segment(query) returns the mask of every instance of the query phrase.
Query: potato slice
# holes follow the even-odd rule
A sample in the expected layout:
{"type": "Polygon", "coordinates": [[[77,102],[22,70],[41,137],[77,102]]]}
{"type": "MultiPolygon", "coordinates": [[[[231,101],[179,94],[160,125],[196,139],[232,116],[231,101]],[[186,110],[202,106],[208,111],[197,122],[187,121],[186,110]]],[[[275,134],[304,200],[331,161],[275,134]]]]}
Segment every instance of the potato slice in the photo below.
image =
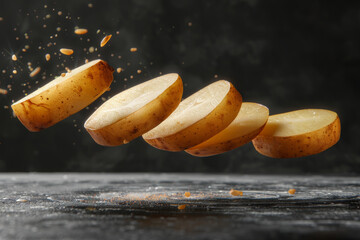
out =
{"type": "Polygon", "coordinates": [[[339,117],[335,112],[327,110],[317,109],[304,109],[270,116],[264,130],[252,141],[255,148],[258,152],[264,155],[275,158],[291,158],[311,155],[319,153],[329,148],[339,141],[341,128],[339,117]]]}
{"type": "Polygon", "coordinates": [[[261,132],[265,125],[267,121],[269,114],[269,109],[266,107],[260,104],[248,102],[243,102],[240,110],[236,118],[232,121],[230,125],[222,131],[204,142],[200,143],[200,144],[186,150],[185,151],[190,154],[196,156],[202,157],[214,155],[229,151],[236,148],[249,142],[254,138],[261,132]]]}
{"type": "Polygon", "coordinates": [[[181,151],[196,145],[210,138],[224,129],[230,124],[237,115],[242,102],[242,98],[240,94],[229,81],[221,80],[209,85],[182,101],[177,109],[164,121],[160,125],[143,135],[144,140],[154,147],[165,150],[172,151],[181,151]]]}
{"type": "Polygon", "coordinates": [[[84,126],[92,137],[98,144],[106,146],[116,146],[130,141],[135,138],[140,136],[159,124],[173,112],[179,104],[182,98],[183,88],[182,80],[177,73],[164,75],[135,86],[116,95],[107,101],[102,105],[89,117],[84,126]]]}
{"type": "Polygon", "coordinates": [[[63,77],[58,77],[52,81],[20,100],[12,104],[12,108],[17,117],[28,130],[35,132],[49,127],[86,107],[104,93],[109,87],[113,79],[113,73],[114,69],[102,60],[94,60],[75,69],[68,73],[63,77]]]}

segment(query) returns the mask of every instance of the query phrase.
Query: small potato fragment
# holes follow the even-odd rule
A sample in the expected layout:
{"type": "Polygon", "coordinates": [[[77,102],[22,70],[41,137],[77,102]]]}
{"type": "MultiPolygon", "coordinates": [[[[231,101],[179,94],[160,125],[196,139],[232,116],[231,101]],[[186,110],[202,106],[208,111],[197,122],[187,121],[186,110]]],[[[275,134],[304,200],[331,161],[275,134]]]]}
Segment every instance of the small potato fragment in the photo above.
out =
{"type": "Polygon", "coordinates": [[[185,151],[190,154],[195,156],[202,157],[210,156],[226,152],[241,146],[249,142],[254,138],[261,132],[265,125],[267,121],[269,114],[268,108],[260,104],[248,102],[243,102],[240,110],[236,118],[232,121],[230,125],[222,131],[211,138],[200,144],[186,150],[185,151]]]}
{"type": "Polygon", "coordinates": [[[86,34],[88,31],[87,29],[83,28],[76,28],[74,31],[75,34],[80,35],[86,34]]]}
{"type": "Polygon", "coordinates": [[[58,77],[52,81],[20,100],[12,104],[12,108],[17,117],[28,130],[34,132],[47,128],[75,113],[86,107],[104,93],[109,87],[113,79],[113,73],[114,69],[102,60],[94,60],[75,69],[63,77],[58,77]]]}
{"type": "Polygon", "coordinates": [[[304,109],[270,116],[262,132],[252,141],[255,148],[258,152],[266,156],[276,158],[293,158],[311,155],[319,153],[333,146],[340,138],[341,126],[339,117],[335,112],[321,109],[304,109]]]}
{"type": "Polygon", "coordinates": [[[75,52],[71,49],[65,48],[61,48],[60,51],[62,54],[67,55],[71,55],[75,52]]]}
{"type": "Polygon", "coordinates": [[[207,140],[227,127],[234,119],[237,115],[241,106],[242,100],[241,95],[229,81],[221,80],[209,85],[182,101],[177,109],[164,121],[160,125],[143,135],[144,140],[151,145],[159,149],[171,151],[181,151],[189,148],[207,140]]]}
{"type": "Polygon", "coordinates": [[[116,95],[101,105],[87,120],[84,125],[85,128],[97,143],[104,146],[116,146],[127,143],[135,138],[140,136],[158,125],[174,111],[181,101],[183,90],[182,80],[178,74],[173,73],[165,75],[156,78],[135,86],[116,95]]]}

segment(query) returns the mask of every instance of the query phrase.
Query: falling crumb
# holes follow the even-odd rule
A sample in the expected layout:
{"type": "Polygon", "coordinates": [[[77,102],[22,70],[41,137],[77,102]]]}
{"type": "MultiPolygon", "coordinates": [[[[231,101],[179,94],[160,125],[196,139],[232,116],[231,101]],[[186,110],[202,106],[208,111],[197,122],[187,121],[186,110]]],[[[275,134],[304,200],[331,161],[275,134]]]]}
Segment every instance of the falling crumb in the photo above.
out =
{"type": "Polygon", "coordinates": [[[100,33],[100,29],[99,28],[96,32],[98,35],[100,33]]]}
{"type": "Polygon", "coordinates": [[[127,140],[123,140],[123,144],[126,144],[130,142],[127,140]]]}
{"type": "Polygon", "coordinates": [[[85,63],[88,63],[90,61],[87,59],[85,59],[85,63]]]}
{"type": "Polygon", "coordinates": [[[56,31],[60,32],[61,31],[61,27],[57,27],[56,30],[56,31]]]}
{"type": "Polygon", "coordinates": [[[241,191],[236,190],[232,189],[231,189],[229,193],[233,196],[242,196],[243,194],[243,192],[241,191]]]}
{"type": "Polygon", "coordinates": [[[66,73],[61,73],[61,77],[65,77],[66,75],[66,73]]]}
{"type": "Polygon", "coordinates": [[[3,21],[3,17],[0,17],[0,21],[3,21]]]}
{"type": "Polygon", "coordinates": [[[296,189],[290,189],[289,188],[288,193],[293,195],[294,193],[295,195],[296,189]]]}
{"type": "Polygon", "coordinates": [[[130,48],[130,52],[136,52],[137,50],[137,48],[130,48]]]}
{"type": "Polygon", "coordinates": [[[29,200],[20,198],[16,200],[16,202],[20,202],[24,203],[25,202],[29,202],[27,201],[29,200]]]}
{"type": "Polygon", "coordinates": [[[48,19],[52,16],[49,14],[47,14],[46,17],[48,19]]]}
{"type": "Polygon", "coordinates": [[[51,57],[50,54],[46,54],[45,57],[46,61],[49,61],[51,57]]]}
{"type": "Polygon", "coordinates": [[[17,57],[14,53],[12,56],[12,60],[15,61],[17,61],[17,57]]]}
{"type": "Polygon", "coordinates": [[[92,2],[91,4],[90,2],[88,5],[89,8],[92,8],[93,6],[92,2]]]}
{"type": "Polygon", "coordinates": [[[71,72],[70,68],[66,67],[65,66],[65,70],[69,73],[71,72]]]}
{"type": "Polygon", "coordinates": [[[36,67],[30,74],[29,76],[32,77],[36,76],[39,72],[40,74],[41,68],[40,67],[36,67]]]}
{"type": "Polygon", "coordinates": [[[184,193],[185,197],[190,197],[191,195],[191,193],[190,192],[186,192],[184,193]]]}
{"type": "Polygon", "coordinates": [[[17,74],[17,70],[15,68],[13,71],[13,74],[17,74]]]}
{"type": "Polygon", "coordinates": [[[130,79],[133,79],[134,78],[133,75],[130,75],[130,79]]]}
{"type": "Polygon", "coordinates": [[[101,47],[104,47],[110,39],[112,37],[111,33],[110,35],[105,36],[102,40],[100,44],[101,47]]]}
{"type": "Polygon", "coordinates": [[[122,68],[120,67],[117,68],[117,73],[120,73],[122,70],[122,68]]]}
{"type": "Polygon", "coordinates": [[[191,27],[192,26],[192,22],[188,22],[188,26],[191,27]]]}
{"type": "Polygon", "coordinates": [[[0,88],[0,94],[1,94],[5,95],[9,92],[5,89],[0,88]]]}
{"type": "Polygon", "coordinates": [[[62,15],[62,11],[58,11],[57,15],[58,14],[60,17],[62,15]]]}
{"type": "Polygon", "coordinates": [[[75,29],[74,32],[75,34],[80,35],[86,34],[88,31],[87,29],[83,28],[77,28],[79,29],[75,29]]]}
{"type": "Polygon", "coordinates": [[[183,210],[187,207],[186,206],[184,203],[183,205],[179,205],[178,208],[179,210],[183,210]]]}
{"type": "Polygon", "coordinates": [[[62,48],[61,47],[60,51],[62,54],[67,55],[72,55],[74,51],[72,49],[62,48]]]}
{"type": "Polygon", "coordinates": [[[137,73],[140,74],[141,72],[140,68],[138,71],[137,69],[137,73]]]}
{"type": "Polygon", "coordinates": [[[215,73],[214,78],[218,78],[218,75],[216,74],[215,73]]]}
{"type": "Polygon", "coordinates": [[[90,48],[89,46],[89,52],[92,53],[93,53],[95,49],[94,48],[92,45],[90,48]]]}
{"type": "Polygon", "coordinates": [[[105,102],[106,100],[106,98],[105,97],[101,97],[101,100],[105,102]]]}

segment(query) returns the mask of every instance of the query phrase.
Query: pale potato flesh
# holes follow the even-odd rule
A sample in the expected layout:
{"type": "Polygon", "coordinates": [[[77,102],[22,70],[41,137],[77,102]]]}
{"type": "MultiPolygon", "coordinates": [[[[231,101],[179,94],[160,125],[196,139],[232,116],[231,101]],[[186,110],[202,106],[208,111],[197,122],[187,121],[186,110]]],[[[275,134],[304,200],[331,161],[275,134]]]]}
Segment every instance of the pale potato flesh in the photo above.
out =
{"type": "Polygon", "coordinates": [[[241,146],[249,142],[261,132],[267,121],[269,114],[269,109],[266,107],[260,104],[248,102],[243,102],[240,110],[236,118],[232,121],[230,125],[222,131],[211,138],[193,147],[186,150],[185,151],[191,155],[204,157],[223,153],[231,150],[241,146]]]}
{"type": "Polygon", "coordinates": [[[183,89],[182,80],[178,74],[172,73],[150,80],[126,90],[114,96],[103,104],[89,117],[84,126],[96,142],[101,145],[108,146],[117,146],[126,143],[139,136],[145,133],[159,124],[174,111],[179,104],[181,100],[183,89]]]}
{"type": "Polygon", "coordinates": [[[39,131],[51,126],[84,108],[94,101],[108,89],[113,79],[113,73],[114,69],[102,60],[94,60],[79,67],[66,74],[66,76],[57,78],[37,90],[20,100],[12,104],[12,108],[17,117],[28,130],[33,131],[39,131]]]}
{"type": "Polygon", "coordinates": [[[242,98],[240,94],[229,81],[221,80],[209,85],[182,101],[177,109],[164,121],[160,125],[143,135],[144,140],[154,147],[165,150],[172,151],[181,151],[198,144],[210,138],[221,131],[228,126],[237,115],[242,102],[242,98]]]}
{"type": "Polygon", "coordinates": [[[291,158],[312,155],[323,151],[334,145],[340,138],[341,127],[338,115],[332,111],[320,109],[305,109],[301,110],[270,116],[262,132],[253,140],[253,144],[256,150],[260,153],[267,156],[277,158],[291,158]]]}

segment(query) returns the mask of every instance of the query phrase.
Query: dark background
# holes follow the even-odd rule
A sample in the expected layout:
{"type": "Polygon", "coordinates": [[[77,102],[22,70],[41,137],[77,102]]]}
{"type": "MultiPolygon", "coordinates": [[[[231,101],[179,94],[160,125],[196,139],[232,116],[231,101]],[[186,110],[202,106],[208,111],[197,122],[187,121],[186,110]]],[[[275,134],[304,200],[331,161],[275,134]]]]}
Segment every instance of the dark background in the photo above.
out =
{"type": "Polygon", "coordinates": [[[0,88],[6,88],[9,83],[12,90],[6,95],[0,95],[0,171],[113,171],[198,172],[222,172],[279,174],[360,174],[359,107],[358,84],[360,72],[360,1],[271,1],[263,0],[217,1],[144,0],[128,1],[8,1],[0,0],[0,48],[0,88]],[[184,79],[184,98],[215,80],[224,79],[233,82],[246,101],[259,102],[269,107],[271,114],[304,108],[324,108],[335,111],[339,114],[342,124],[342,137],[338,144],[326,151],[317,155],[298,159],[271,159],[258,154],[250,143],[228,153],[208,158],[195,158],[183,152],[176,153],[161,151],[150,147],[140,138],[126,145],[108,148],[97,145],[82,127],[85,120],[103,100],[99,99],[89,107],[50,128],[37,133],[28,132],[17,119],[12,117],[11,102],[17,100],[65,71],[64,67],[74,68],[84,63],[85,57],[91,60],[99,57],[109,62],[114,68],[121,67],[125,70],[119,74],[115,72],[111,90],[102,97],[112,96],[122,90],[164,73],[177,72],[184,79]],[[27,62],[31,62],[33,67],[41,66],[42,72],[34,78],[30,78],[27,62]],[[54,55],[63,47],[73,48],[75,52],[71,57],[54,55]],[[72,32],[76,26],[87,28],[90,32],[81,38],[72,32]],[[112,40],[103,48],[99,48],[99,43],[106,34],[113,34],[112,40]],[[93,54],[86,51],[91,45],[98,48],[93,54]],[[10,56],[16,52],[19,61],[13,62],[10,56]],[[48,52],[53,57],[46,63],[44,56],[48,52]],[[138,51],[133,53],[128,50],[132,47],[137,47],[138,51]],[[26,52],[21,51],[26,45],[30,45],[26,52]],[[14,67],[19,73],[12,74],[14,67]],[[140,74],[135,71],[142,70],[140,74]]]}

